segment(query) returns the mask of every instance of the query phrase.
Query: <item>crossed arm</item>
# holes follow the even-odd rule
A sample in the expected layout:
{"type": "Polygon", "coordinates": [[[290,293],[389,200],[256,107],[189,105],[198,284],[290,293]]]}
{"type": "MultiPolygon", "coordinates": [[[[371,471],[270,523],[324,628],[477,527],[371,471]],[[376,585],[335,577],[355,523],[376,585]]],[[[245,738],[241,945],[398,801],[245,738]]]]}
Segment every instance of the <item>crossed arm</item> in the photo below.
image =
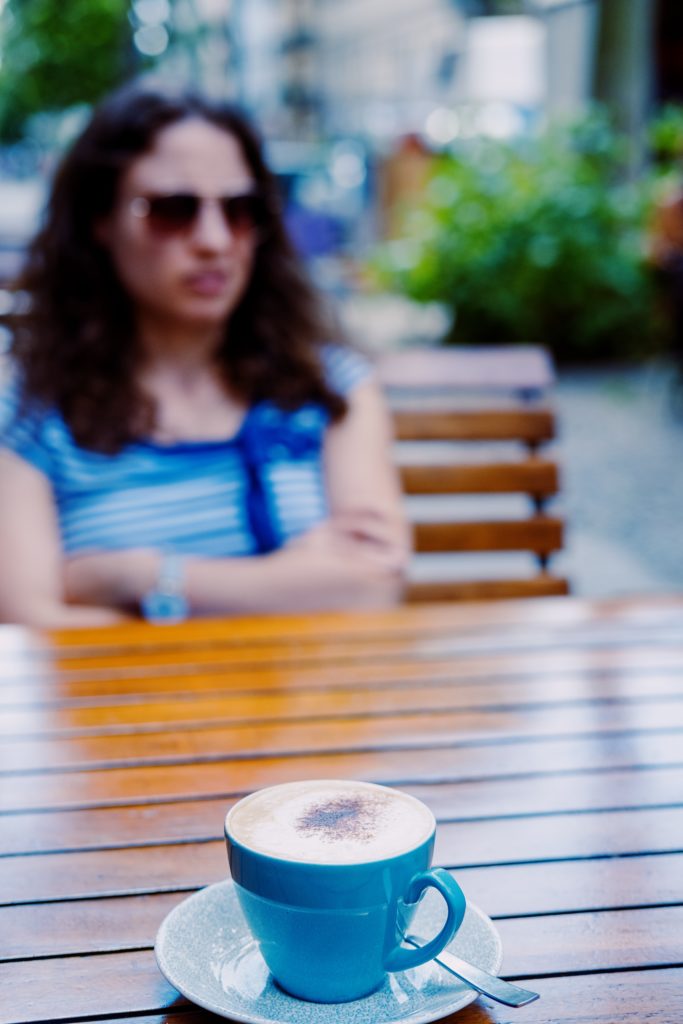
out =
{"type": "MultiPolygon", "coordinates": [[[[401,508],[400,493],[390,454],[391,434],[388,416],[376,384],[366,381],[351,394],[347,417],[329,430],[325,443],[324,460],[330,518],[270,555],[225,559],[189,558],[186,567],[186,593],[193,615],[275,612],[389,605],[398,599],[409,551],[408,532],[401,508]]],[[[0,620],[54,628],[113,623],[133,614],[157,578],[160,554],[150,549],[87,553],[66,560],[60,545],[58,521],[50,483],[42,473],[11,452],[1,452],[0,461],[0,566],[0,620]]]]}

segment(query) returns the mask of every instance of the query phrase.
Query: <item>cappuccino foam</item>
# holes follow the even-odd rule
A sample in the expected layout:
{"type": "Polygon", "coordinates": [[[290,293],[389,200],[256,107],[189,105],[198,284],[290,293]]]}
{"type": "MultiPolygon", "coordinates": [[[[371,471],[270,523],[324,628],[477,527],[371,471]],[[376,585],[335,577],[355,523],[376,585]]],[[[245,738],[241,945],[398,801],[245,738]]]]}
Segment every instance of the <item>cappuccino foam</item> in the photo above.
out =
{"type": "Polygon", "coordinates": [[[238,842],[255,851],[282,859],[333,864],[359,863],[392,857],[414,848],[429,838],[436,826],[431,811],[418,800],[399,791],[368,783],[338,780],[318,780],[279,785],[255,793],[241,801],[228,813],[226,825],[229,834],[238,842]]]}

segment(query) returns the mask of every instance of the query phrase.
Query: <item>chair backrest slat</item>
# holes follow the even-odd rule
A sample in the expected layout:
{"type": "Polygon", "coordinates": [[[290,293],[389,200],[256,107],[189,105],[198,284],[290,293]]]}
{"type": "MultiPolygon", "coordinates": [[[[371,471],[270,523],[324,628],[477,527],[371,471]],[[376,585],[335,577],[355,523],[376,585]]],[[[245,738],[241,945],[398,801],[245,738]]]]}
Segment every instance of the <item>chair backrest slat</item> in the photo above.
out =
{"type": "Polygon", "coordinates": [[[545,557],[562,548],[563,526],[561,519],[547,516],[533,516],[522,520],[490,520],[458,522],[447,521],[433,522],[418,522],[413,524],[414,549],[419,553],[434,553],[474,551],[530,551],[545,557]]]}
{"type": "Polygon", "coordinates": [[[520,408],[513,409],[467,410],[397,409],[394,413],[395,432],[398,440],[411,440],[492,441],[503,440],[519,441],[529,444],[541,444],[554,438],[554,417],[549,409],[520,408]]]}
{"type": "Polygon", "coordinates": [[[558,492],[558,474],[556,464],[552,461],[532,456],[519,462],[496,461],[474,464],[453,464],[446,461],[432,464],[419,464],[412,462],[399,467],[404,493],[409,494],[525,493],[535,498],[546,498],[558,492]]]}
{"type": "Polygon", "coordinates": [[[567,580],[547,573],[541,573],[527,578],[449,582],[413,582],[408,584],[403,598],[411,603],[437,601],[497,599],[557,596],[566,595],[569,591],[567,580]]]}

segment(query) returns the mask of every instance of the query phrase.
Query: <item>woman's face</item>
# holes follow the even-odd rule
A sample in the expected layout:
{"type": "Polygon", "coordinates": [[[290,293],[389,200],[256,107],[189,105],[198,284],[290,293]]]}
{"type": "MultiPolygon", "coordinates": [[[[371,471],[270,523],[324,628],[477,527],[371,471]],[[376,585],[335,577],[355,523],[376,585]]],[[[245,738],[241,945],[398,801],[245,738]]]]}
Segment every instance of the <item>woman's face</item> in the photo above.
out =
{"type": "Polygon", "coordinates": [[[254,178],[236,138],[220,128],[198,118],[176,122],[159,132],[151,149],[133,161],[121,178],[117,204],[111,215],[97,227],[99,240],[108,248],[120,279],[131,297],[141,322],[193,327],[219,326],[229,318],[244,292],[252,272],[257,234],[241,221],[233,229],[216,199],[247,194],[255,188],[254,178]],[[181,194],[199,197],[195,216],[178,228],[160,226],[150,212],[155,197],[181,194]]]}

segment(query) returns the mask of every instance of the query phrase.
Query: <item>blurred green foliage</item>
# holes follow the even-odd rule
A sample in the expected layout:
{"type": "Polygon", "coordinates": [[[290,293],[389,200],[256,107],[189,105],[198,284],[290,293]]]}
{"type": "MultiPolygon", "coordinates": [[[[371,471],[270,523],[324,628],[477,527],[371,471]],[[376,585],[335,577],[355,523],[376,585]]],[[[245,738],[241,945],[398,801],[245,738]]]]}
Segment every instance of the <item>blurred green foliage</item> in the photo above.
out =
{"type": "Polygon", "coordinates": [[[455,316],[450,341],[468,343],[530,342],[547,345],[559,359],[576,360],[640,356],[652,351],[662,343],[663,331],[652,272],[646,261],[645,228],[654,193],[650,178],[630,182],[625,173],[627,150],[604,114],[597,110],[576,123],[549,128],[542,136],[508,143],[479,138],[462,141],[456,150],[438,156],[424,199],[406,214],[401,238],[384,244],[373,261],[382,283],[419,301],[440,301],[453,307],[455,316]]]}
{"type": "Polygon", "coordinates": [[[31,115],[48,111],[60,111],[75,105],[95,101],[124,78],[130,70],[130,24],[128,20],[128,0],[6,0],[0,19],[1,61],[0,66],[0,141],[13,141],[20,138],[31,115]]]}
{"type": "Polygon", "coordinates": [[[651,149],[659,167],[665,171],[674,168],[680,172],[680,166],[683,159],[683,106],[675,104],[667,104],[659,112],[652,122],[649,129],[649,140],[651,149]]]}

